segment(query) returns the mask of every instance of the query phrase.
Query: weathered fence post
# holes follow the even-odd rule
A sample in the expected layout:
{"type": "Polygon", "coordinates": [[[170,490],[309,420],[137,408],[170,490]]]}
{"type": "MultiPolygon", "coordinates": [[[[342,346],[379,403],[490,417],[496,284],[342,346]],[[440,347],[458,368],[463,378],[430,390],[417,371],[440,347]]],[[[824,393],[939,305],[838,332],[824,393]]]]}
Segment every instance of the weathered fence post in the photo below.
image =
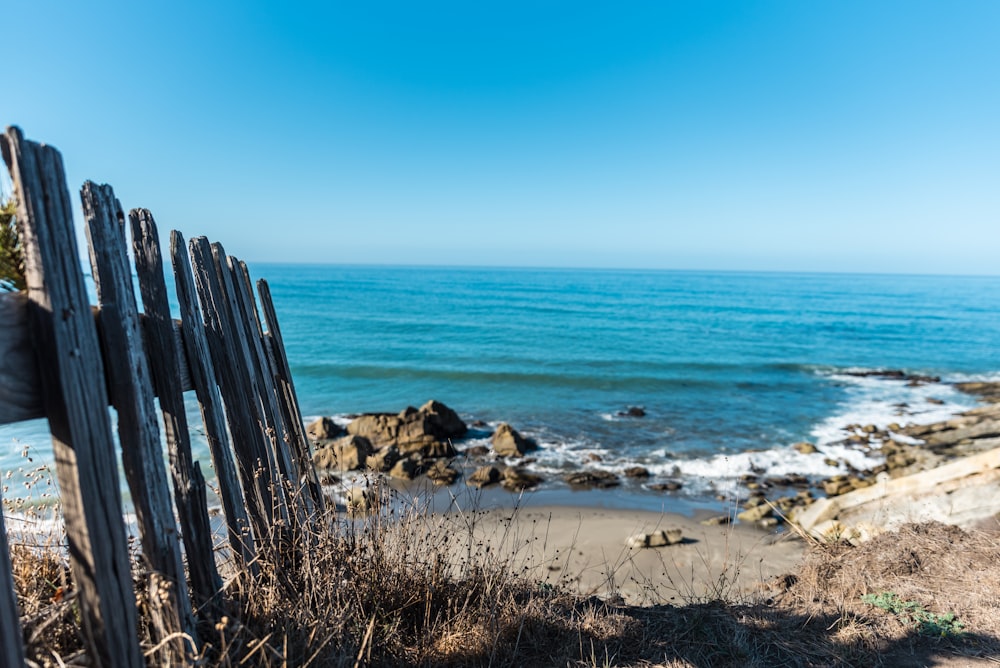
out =
{"type": "Polygon", "coordinates": [[[196,646],[188,648],[181,636],[174,642],[171,661],[183,661],[197,653],[197,637],[170,497],[170,491],[163,460],[160,433],[149,365],[143,341],[126,246],[124,213],[110,186],[100,186],[87,181],[81,191],[92,270],[97,293],[105,366],[109,376],[110,399],[118,414],[118,429],[125,475],[131,491],[144,555],[150,570],[150,590],[161,594],[149,597],[154,606],[161,604],[154,612],[160,640],[178,631],[185,632],[196,646]]]}
{"type": "Polygon", "coordinates": [[[261,278],[257,284],[261,305],[268,331],[264,336],[269,359],[272,365],[281,406],[283,419],[286,423],[286,433],[292,437],[291,445],[297,460],[300,473],[304,478],[315,509],[321,513],[325,506],[322,490],[310,454],[309,444],[305,430],[278,321],[267,281],[261,278]]]}
{"type": "Polygon", "coordinates": [[[146,318],[145,331],[153,369],[153,384],[159,399],[165,430],[174,487],[175,499],[193,588],[200,606],[213,599],[222,586],[215,563],[210,524],[207,512],[205,484],[198,465],[193,459],[181,383],[177,373],[179,362],[166,288],[157,229],[151,213],[143,209],[132,209],[129,214],[132,232],[134,258],[146,318]]]}
{"type": "Polygon", "coordinates": [[[36,417],[41,401],[38,391],[38,372],[35,358],[32,352],[32,342],[28,334],[26,301],[28,296],[20,291],[13,293],[0,293],[0,324],[4,328],[0,335],[0,360],[4,360],[4,367],[0,372],[0,425],[36,417]]]}
{"type": "Polygon", "coordinates": [[[223,408],[215,371],[211,361],[205,327],[198,305],[193,276],[182,235],[175,230],[171,232],[170,250],[176,285],[185,348],[188,360],[191,380],[198,398],[219,486],[219,492],[227,522],[229,540],[234,553],[253,575],[257,573],[257,565],[254,561],[256,551],[246,508],[240,488],[227,434],[223,408]]]}
{"type": "Polygon", "coordinates": [[[236,333],[231,308],[213,257],[213,249],[205,237],[196,237],[190,241],[190,253],[196,281],[198,296],[204,314],[209,337],[209,346],[215,369],[219,372],[220,390],[225,403],[227,420],[229,424],[245,497],[259,542],[272,539],[272,529],[281,489],[267,453],[263,422],[250,395],[252,388],[248,366],[249,356],[236,333]]]}
{"type": "Polygon", "coordinates": [[[137,617],[115,455],[97,333],[85,289],[72,222],[72,207],[60,154],[54,148],[25,140],[19,128],[9,127],[0,144],[3,156],[13,178],[18,205],[17,220],[26,263],[29,322],[37,358],[47,361],[40,369],[42,397],[51,432],[72,569],[81,607],[81,620],[85,639],[95,665],[138,666],[144,665],[138,642],[137,617]]]}
{"type": "Polygon", "coordinates": [[[0,494],[0,636],[3,640],[0,650],[0,665],[13,668],[25,666],[22,635],[12,573],[7,536],[2,510],[2,494],[0,494]]]}
{"type": "Polygon", "coordinates": [[[231,284],[238,308],[237,325],[242,324],[242,332],[250,354],[250,369],[268,434],[272,455],[283,478],[289,515],[295,519],[298,527],[304,527],[311,510],[308,497],[302,494],[298,467],[289,454],[289,437],[284,428],[277,405],[277,394],[271,369],[263,348],[263,333],[246,266],[235,257],[222,255],[217,257],[222,272],[230,272],[231,284]]]}

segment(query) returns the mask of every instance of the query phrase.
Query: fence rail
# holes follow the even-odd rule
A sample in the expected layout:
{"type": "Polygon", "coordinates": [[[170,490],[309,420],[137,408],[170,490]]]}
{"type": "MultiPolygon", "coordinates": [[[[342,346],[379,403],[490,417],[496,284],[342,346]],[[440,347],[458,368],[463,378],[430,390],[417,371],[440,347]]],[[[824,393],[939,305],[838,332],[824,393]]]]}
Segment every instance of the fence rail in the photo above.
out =
{"type": "MultiPolygon", "coordinates": [[[[260,311],[246,264],[200,236],[186,247],[180,233],[172,232],[169,257],[181,312],[179,321],[170,314],[159,235],[152,213],[142,208],[125,212],[110,186],[85,182],[81,191],[91,269],[99,303],[88,304],[60,152],[29,140],[14,126],[0,137],[0,148],[14,184],[18,232],[25,254],[27,291],[0,295],[0,424],[47,417],[52,437],[72,576],[81,606],[81,627],[94,665],[143,666],[118,475],[119,454],[135,509],[148,587],[161,593],[149,614],[159,661],[189,663],[198,652],[197,620],[213,621],[222,589],[210,531],[204,478],[192,452],[183,393],[193,389],[197,395],[227,526],[228,547],[250,577],[256,577],[262,558],[280,567],[321,519],[325,502],[314,470],[269,288],[259,280],[260,311]],[[130,234],[143,311],[136,304],[126,238],[130,234]],[[114,446],[108,405],[115,407],[121,453],[114,446]],[[166,441],[169,476],[161,451],[166,441]],[[165,431],[158,430],[157,410],[165,431]]],[[[0,519],[0,628],[4,636],[3,666],[24,663],[5,532],[0,519]]]]}

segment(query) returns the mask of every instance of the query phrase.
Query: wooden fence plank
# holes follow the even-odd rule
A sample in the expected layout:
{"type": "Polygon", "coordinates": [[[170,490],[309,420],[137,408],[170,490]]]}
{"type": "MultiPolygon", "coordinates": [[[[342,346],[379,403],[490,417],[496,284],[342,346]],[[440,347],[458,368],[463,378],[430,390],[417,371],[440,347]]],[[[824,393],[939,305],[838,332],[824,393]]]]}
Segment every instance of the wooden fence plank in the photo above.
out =
{"type": "Polygon", "coordinates": [[[81,191],[91,265],[100,308],[100,326],[105,368],[108,374],[111,404],[116,408],[124,471],[132,495],[144,556],[162,596],[150,597],[151,603],[160,607],[156,614],[165,638],[178,631],[186,633],[196,645],[190,648],[180,636],[171,644],[170,660],[184,662],[197,654],[197,637],[171,502],[169,485],[165,469],[151,376],[144,345],[127,252],[123,212],[110,186],[100,186],[87,181],[81,191]]]}
{"type": "MultiPolygon", "coordinates": [[[[4,639],[0,647],[0,666],[19,667],[25,665],[22,634],[14,585],[6,530],[2,512],[0,512],[0,638],[4,639]]],[[[2,509],[2,494],[0,494],[0,509],[2,509]]]]}
{"type": "Polygon", "coordinates": [[[0,293],[0,425],[43,416],[39,374],[28,330],[27,307],[27,295],[23,293],[0,293]]]}
{"type": "Polygon", "coordinates": [[[243,391],[247,394],[260,436],[260,448],[267,465],[273,497],[275,518],[281,520],[286,527],[289,519],[286,484],[282,477],[283,471],[276,457],[275,443],[277,438],[272,415],[263,407],[264,393],[259,382],[250,346],[249,325],[228,262],[228,258],[221,244],[217,242],[211,245],[213,262],[228,308],[221,313],[229,319],[230,340],[240,370],[246,380],[243,391]]]}
{"type": "Polygon", "coordinates": [[[267,281],[261,278],[257,283],[261,306],[268,332],[265,336],[270,359],[273,365],[284,417],[287,423],[286,430],[292,437],[292,450],[297,459],[300,473],[308,486],[308,490],[316,510],[323,512],[325,504],[322,491],[311,456],[308,439],[306,434],[276,313],[267,281]]]}
{"type": "Polygon", "coordinates": [[[175,230],[171,232],[170,250],[176,285],[176,291],[182,318],[181,322],[192,382],[197,395],[218,482],[220,496],[227,522],[229,540],[234,553],[245,567],[256,573],[255,548],[247,511],[240,488],[226,427],[222,401],[214,368],[211,361],[205,327],[198,305],[193,274],[188,260],[182,235],[175,230]]]}
{"type": "Polygon", "coordinates": [[[189,242],[189,250],[200,304],[204,315],[210,351],[224,402],[235,454],[249,516],[253,524],[259,547],[265,541],[270,541],[274,515],[274,504],[269,463],[263,443],[263,432],[249,397],[249,375],[237,352],[238,345],[231,329],[231,319],[228,301],[222,289],[221,278],[216,269],[211,246],[205,237],[196,237],[189,242]]]}
{"type": "MultiPolygon", "coordinates": [[[[0,293],[0,425],[9,424],[46,417],[42,402],[38,366],[29,331],[27,297],[25,292],[0,293]]],[[[180,357],[179,375],[185,390],[194,389],[189,374],[187,355],[180,357]]],[[[181,350],[184,346],[179,322],[175,322],[176,347],[181,350]]],[[[95,319],[99,319],[99,310],[94,307],[93,312],[95,319]]],[[[98,339],[103,337],[98,330],[98,339]]],[[[140,321],[144,318],[140,313],[140,321]]]]}
{"type": "Polygon", "coordinates": [[[274,380],[270,365],[263,348],[263,333],[248,273],[245,273],[245,265],[232,255],[226,259],[226,267],[231,275],[233,288],[241,312],[237,322],[243,323],[243,332],[248,345],[251,363],[250,368],[258,394],[262,412],[269,435],[273,434],[269,441],[273,457],[277,464],[285,485],[290,513],[294,514],[299,526],[303,526],[310,512],[305,505],[306,498],[301,494],[298,468],[289,453],[289,437],[285,430],[278,406],[274,380]]]}
{"type": "Polygon", "coordinates": [[[60,154],[51,147],[27,141],[17,127],[8,128],[0,147],[14,182],[20,233],[25,256],[30,330],[38,358],[48,362],[39,369],[43,402],[51,431],[71,566],[81,605],[81,623],[86,643],[96,665],[143,666],[138,640],[136,610],[106,391],[96,330],[87,299],[72,222],[72,207],[60,154]]]}
{"type": "Polygon", "coordinates": [[[192,455],[182,387],[177,376],[178,360],[165,281],[157,228],[151,213],[144,209],[133,209],[129,213],[133,241],[132,245],[137,275],[146,318],[145,329],[152,367],[152,379],[158,395],[164,426],[174,487],[174,497],[186,553],[192,588],[200,606],[213,599],[222,586],[215,562],[210,523],[205,502],[205,486],[192,455]]]}

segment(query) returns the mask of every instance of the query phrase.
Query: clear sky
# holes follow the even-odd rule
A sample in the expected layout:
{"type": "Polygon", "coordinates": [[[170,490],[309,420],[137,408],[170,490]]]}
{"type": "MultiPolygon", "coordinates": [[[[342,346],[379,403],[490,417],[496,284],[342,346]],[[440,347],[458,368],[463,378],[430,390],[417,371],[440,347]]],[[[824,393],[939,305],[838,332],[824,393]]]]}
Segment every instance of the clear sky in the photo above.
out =
{"type": "Polygon", "coordinates": [[[252,261],[967,273],[1000,274],[1000,1],[874,0],[531,2],[264,2],[229,0],[120,3],[22,0],[3,3],[1,124],[19,124],[28,135],[62,150],[73,193],[86,178],[111,183],[125,206],[151,208],[161,227],[222,240],[228,251],[252,261]]]}

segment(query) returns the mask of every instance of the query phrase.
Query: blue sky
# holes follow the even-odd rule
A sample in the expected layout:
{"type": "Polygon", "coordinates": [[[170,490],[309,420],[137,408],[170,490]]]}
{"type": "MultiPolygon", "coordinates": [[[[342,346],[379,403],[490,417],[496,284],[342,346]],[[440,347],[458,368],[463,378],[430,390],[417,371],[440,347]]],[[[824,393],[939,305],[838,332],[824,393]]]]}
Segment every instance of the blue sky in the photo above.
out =
{"type": "Polygon", "coordinates": [[[1,121],[62,149],[73,191],[87,178],[112,184],[125,207],[150,207],[161,226],[222,240],[229,251],[252,261],[966,273],[1000,274],[1000,2],[855,1],[715,2],[438,2],[266,3],[256,2],[86,3],[34,0],[5,4],[1,121]]]}

